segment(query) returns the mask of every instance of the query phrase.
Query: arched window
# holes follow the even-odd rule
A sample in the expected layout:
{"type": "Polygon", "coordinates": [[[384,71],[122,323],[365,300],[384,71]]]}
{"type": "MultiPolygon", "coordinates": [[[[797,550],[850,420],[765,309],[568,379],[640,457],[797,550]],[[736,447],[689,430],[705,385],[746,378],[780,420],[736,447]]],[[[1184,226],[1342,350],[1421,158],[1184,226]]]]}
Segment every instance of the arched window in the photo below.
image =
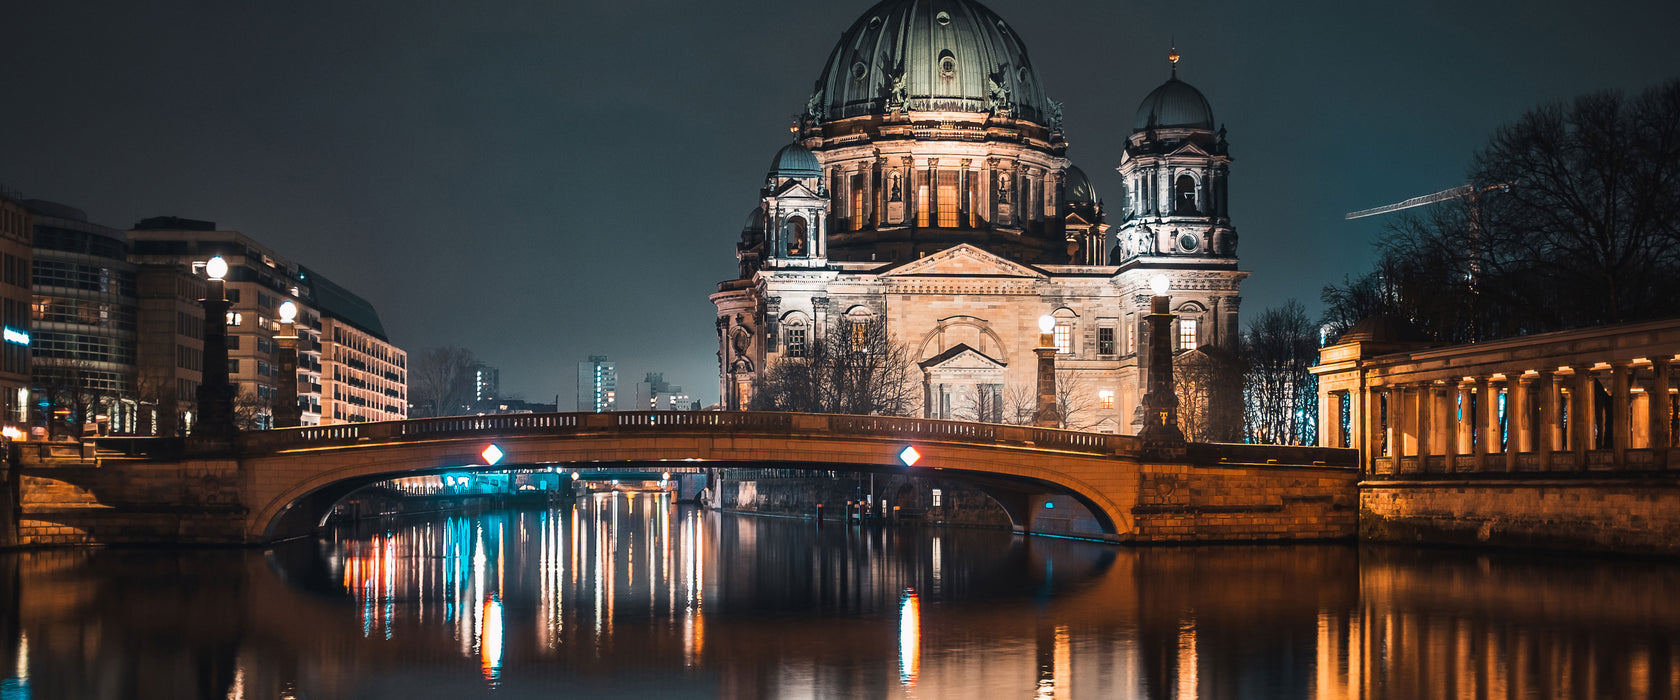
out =
{"type": "Polygon", "coordinates": [[[1174,214],[1194,215],[1199,213],[1196,203],[1196,180],[1188,174],[1178,176],[1175,187],[1175,201],[1174,214]]]}
{"type": "Polygon", "coordinates": [[[782,324],[785,343],[785,356],[790,357],[805,357],[809,356],[810,330],[810,324],[804,315],[796,312],[788,314],[783,320],[782,324]]]}
{"type": "Polygon", "coordinates": [[[785,221],[783,229],[783,236],[786,243],[787,255],[797,257],[807,256],[808,245],[807,222],[802,216],[792,216],[785,221]]]}

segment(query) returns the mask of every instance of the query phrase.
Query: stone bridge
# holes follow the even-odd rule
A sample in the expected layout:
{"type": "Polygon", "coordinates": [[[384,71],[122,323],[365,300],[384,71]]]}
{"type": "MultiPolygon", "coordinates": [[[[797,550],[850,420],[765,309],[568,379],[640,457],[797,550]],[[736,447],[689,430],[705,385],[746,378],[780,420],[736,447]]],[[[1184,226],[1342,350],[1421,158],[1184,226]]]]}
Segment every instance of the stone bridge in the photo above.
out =
{"type": "Polygon", "coordinates": [[[1135,437],[1019,426],[872,416],[734,412],[620,412],[476,416],[281,429],[241,434],[230,452],[196,457],[189,442],[130,440],[121,456],[108,448],[90,456],[55,457],[25,449],[16,480],[22,512],[14,530],[18,545],[147,542],[257,544],[311,534],[338,500],[357,488],[390,478],[470,469],[636,467],[691,474],[728,466],[884,473],[926,472],[969,482],[999,502],[1019,532],[1078,536],[1117,542],[1350,538],[1356,531],[1357,459],[1354,450],[1192,443],[1168,456],[1145,450],[1135,437]],[[492,443],[504,454],[493,467],[480,454],[492,443]],[[921,457],[908,467],[899,455],[912,445],[921,457]]]}

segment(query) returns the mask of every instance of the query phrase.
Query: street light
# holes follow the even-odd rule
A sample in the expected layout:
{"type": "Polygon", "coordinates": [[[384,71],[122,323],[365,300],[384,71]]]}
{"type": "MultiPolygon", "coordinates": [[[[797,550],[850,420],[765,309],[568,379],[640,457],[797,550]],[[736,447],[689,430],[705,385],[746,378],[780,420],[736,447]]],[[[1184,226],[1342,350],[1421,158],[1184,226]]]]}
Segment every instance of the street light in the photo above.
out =
{"type": "Polygon", "coordinates": [[[1056,320],[1052,315],[1044,315],[1037,319],[1040,331],[1039,346],[1033,349],[1037,357],[1037,388],[1038,394],[1037,409],[1035,413],[1035,426],[1051,428],[1058,427],[1061,423],[1057,403],[1057,395],[1055,371],[1055,358],[1057,351],[1054,340],[1056,320]]]}
{"type": "Polygon", "coordinates": [[[204,350],[202,380],[197,390],[198,420],[193,426],[192,435],[207,451],[216,451],[231,444],[235,433],[233,402],[235,390],[228,376],[229,365],[227,336],[228,316],[231,305],[226,297],[225,288],[228,265],[218,254],[205,263],[204,269],[210,280],[206,295],[201,301],[205,315],[203,338],[204,350]]]}
{"type": "Polygon", "coordinates": [[[1150,334],[1147,390],[1142,401],[1146,421],[1140,434],[1146,446],[1175,448],[1184,442],[1184,436],[1177,423],[1177,409],[1179,404],[1173,377],[1171,328],[1176,316],[1170,313],[1169,280],[1166,275],[1158,274],[1151,279],[1151,288],[1154,293],[1151,302],[1151,312],[1146,318],[1150,334]]]}
{"type": "Polygon", "coordinates": [[[275,427],[298,427],[301,423],[301,407],[298,401],[298,381],[297,376],[298,354],[298,338],[294,322],[297,315],[297,305],[291,300],[286,300],[280,306],[278,311],[281,322],[281,334],[275,337],[278,345],[279,387],[278,405],[274,409],[275,427]]]}

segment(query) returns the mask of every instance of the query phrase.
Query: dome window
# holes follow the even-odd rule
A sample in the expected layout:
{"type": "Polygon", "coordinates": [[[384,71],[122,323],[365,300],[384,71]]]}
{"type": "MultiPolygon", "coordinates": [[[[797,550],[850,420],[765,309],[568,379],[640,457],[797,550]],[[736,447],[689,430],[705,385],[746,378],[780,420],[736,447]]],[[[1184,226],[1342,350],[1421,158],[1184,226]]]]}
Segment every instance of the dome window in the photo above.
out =
{"type": "Polygon", "coordinates": [[[1197,251],[1199,242],[1197,236],[1192,233],[1182,233],[1179,237],[1179,245],[1183,252],[1189,253],[1193,253],[1197,251]]]}
{"type": "Polygon", "coordinates": [[[875,17],[871,17],[868,23],[868,29],[873,30],[879,28],[882,22],[880,18],[877,16],[875,17]]]}
{"type": "Polygon", "coordinates": [[[953,55],[949,50],[941,51],[939,59],[939,68],[941,77],[947,78],[954,77],[956,70],[956,62],[953,55]]]}
{"type": "Polygon", "coordinates": [[[863,80],[866,76],[869,68],[861,61],[853,64],[851,70],[851,74],[854,80],[863,80]]]}
{"type": "Polygon", "coordinates": [[[1174,215],[1199,215],[1196,199],[1196,184],[1194,178],[1187,174],[1183,174],[1178,177],[1175,184],[1175,203],[1173,211],[1174,215]]]}
{"type": "Polygon", "coordinates": [[[935,18],[938,24],[942,26],[948,26],[951,21],[951,17],[946,11],[939,11],[935,18]]]}
{"type": "Polygon", "coordinates": [[[1017,80],[1023,85],[1028,83],[1031,75],[1031,71],[1028,67],[1023,65],[1017,70],[1017,80]]]}

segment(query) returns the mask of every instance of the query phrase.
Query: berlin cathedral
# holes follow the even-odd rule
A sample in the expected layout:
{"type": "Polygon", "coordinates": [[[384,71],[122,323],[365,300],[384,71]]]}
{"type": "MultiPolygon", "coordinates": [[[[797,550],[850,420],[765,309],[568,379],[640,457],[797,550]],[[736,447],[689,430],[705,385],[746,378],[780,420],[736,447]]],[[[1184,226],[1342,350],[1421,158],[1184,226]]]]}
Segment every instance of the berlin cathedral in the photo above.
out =
{"type": "MultiPolygon", "coordinates": [[[[876,322],[908,350],[921,386],[922,417],[1006,422],[1008,396],[1034,395],[1040,317],[1052,316],[1058,382],[1080,408],[1067,427],[1133,435],[1140,427],[1152,278],[1169,279],[1175,355],[1230,363],[1238,347],[1239,284],[1249,273],[1238,270],[1237,237],[1227,212],[1228,144],[1203,94],[1177,77],[1177,52],[1170,54],[1170,77],[1141,101],[1124,152],[1110,155],[1126,186],[1117,211],[1099,197],[1085,173],[1067,157],[1060,103],[1051,100],[1021,37],[1002,18],[974,0],[884,0],[858,17],[831,52],[788,145],[775,154],[736,246],[740,273],[710,297],[717,309],[721,396],[727,409],[748,408],[757,376],[781,360],[803,356],[827,334],[876,322]]],[[[1221,411],[1240,410],[1236,396],[1224,396],[1221,411]]]]}

